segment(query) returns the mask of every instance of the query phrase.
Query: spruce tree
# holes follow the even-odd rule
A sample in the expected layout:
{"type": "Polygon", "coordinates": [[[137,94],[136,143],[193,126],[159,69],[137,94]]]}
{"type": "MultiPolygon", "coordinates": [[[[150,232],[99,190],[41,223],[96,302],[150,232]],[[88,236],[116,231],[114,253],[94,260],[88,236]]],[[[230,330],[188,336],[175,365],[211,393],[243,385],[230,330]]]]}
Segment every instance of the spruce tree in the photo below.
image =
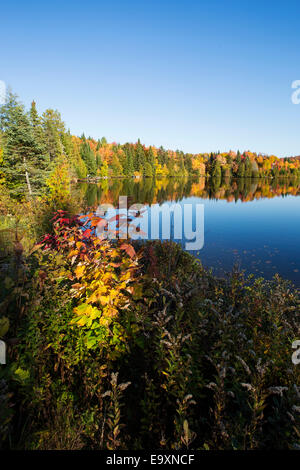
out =
{"type": "Polygon", "coordinates": [[[153,150],[151,146],[150,145],[147,155],[147,163],[149,163],[151,167],[152,174],[156,173],[155,172],[155,158],[153,150]]]}
{"type": "Polygon", "coordinates": [[[92,176],[95,176],[97,171],[97,167],[95,155],[87,141],[84,141],[81,146],[80,149],[80,154],[82,159],[85,163],[87,170],[88,174],[92,176]]]}
{"type": "Polygon", "coordinates": [[[135,167],[135,171],[143,173],[143,170],[145,166],[146,161],[144,148],[141,143],[139,138],[136,147],[136,152],[135,167]]]}
{"type": "Polygon", "coordinates": [[[44,152],[44,148],[35,135],[34,129],[26,112],[23,105],[18,101],[16,96],[9,92],[7,101],[0,109],[0,126],[4,135],[3,138],[4,145],[3,154],[3,171],[11,194],[16,197],[20,197],[26,194],[32,195],[41,191],[45,181],[49,162],[44,152]]]}
{"type": "Polygon", "coordinates": [[[46,147],[51,161],[55,160],[56,158],[60,156],[64,153],[64,149],[62,141],[62,136],[65,132],[65,126],[62,120],[59,112],[51,109],[47,109],[42,116],[42,120],[45,137],[46,147]]]}
{"type": "Polygon", "coordinates": [[[152,177],[153,175],[152,167],[151,166],[149,162],[146,162],[145,165],[143,172],[143,176],[146,177],[152,177]]]}
{"type": "Polygon", "coordinates": [[[45,137],[42,125],[42,121],[37,111],[35,101],[32,101],[31,106],[29,113],[29,117],[31,125],[33,129],[33,133],[36,141],[40,146],[43,150],[43,153],[47,154],[46,153],[45,137]]]}
{"type": "Polygon", "coordinates": [[[126,156],[124,164],[124,174],[127,176],[132,176],[134,173],[134,154],[133,150],[132,145],[128,144],[127,143],[124,149],[125,155],[126,156]]]}

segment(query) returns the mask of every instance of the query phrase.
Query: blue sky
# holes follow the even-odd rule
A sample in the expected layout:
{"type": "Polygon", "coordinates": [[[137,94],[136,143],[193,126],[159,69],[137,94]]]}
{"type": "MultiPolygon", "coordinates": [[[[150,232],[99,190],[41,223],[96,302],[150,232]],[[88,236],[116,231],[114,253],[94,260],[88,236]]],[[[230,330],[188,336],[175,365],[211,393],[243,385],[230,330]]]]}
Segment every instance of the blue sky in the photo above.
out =
{"type": "Polygon", "coordinates": [[[51,106],[59,110],[72,133],[79,135],[83,132],[96,138],[104,136],[110,141],[126,142],[141,139],[144,143],[192,152],[238,149],[261,152],[283,156],[300,154],[300,105],[291,104],[292,82],[300,78],[300,35],[299,31],[300,3],[295,1],[174,1],[91,1],[11,1],[0,6],[0,76],[27,105],[35,98],[40,112],[51,106]]]}

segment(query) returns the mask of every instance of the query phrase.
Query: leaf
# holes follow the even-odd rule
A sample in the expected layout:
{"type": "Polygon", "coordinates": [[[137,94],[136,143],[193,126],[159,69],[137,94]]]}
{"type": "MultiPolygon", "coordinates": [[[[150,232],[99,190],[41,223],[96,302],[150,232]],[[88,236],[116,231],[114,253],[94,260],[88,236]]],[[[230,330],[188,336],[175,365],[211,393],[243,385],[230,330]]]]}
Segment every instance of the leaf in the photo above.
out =
{"type": "Polygon", "coordinates": [[[100,295],[99,300],[102,306],[103,305],[107,305],[109,302],[109,296],[101,296],[100,295]]]}
{"type": "Polygon", "coordinates": [[[0,318],[0,337],[3,337],[7,332],[9,328],[9,319],[7,317],[4,317],[0,318]]]}
{"type": "Polygon", "coordinates": [[[17,368],[14,373],[14,377],[19,383],[23,383],[27,381],[29,379],[30,375],[29,371],[28,370],[24,370],[20,368],[17,368]]]}
{"type": "Polygon", "coordinates": [[[136,255],[136,253],[134,249],[131,245],[127,244],[126,245],[125,243],[120,246],[120,249],[125,250],[128,255],[132,258],[136,255]]]}
{"type": "Polygon", "coordinates": [[[89,238],[91,236],[92,230],[90,229],[86,229],[83,233],[83,235],[85,238],[89,238]]]}
{"type": "Polygon", "coordinates": [[[36,244],[31,250],[29,253],[29,256],[33,254],[35,252],[43,247],[43,245],[41,242],[40,244],[36,244]]]}
{"type": "Polygon", "coordinates": [[[88,339],[86,344],[88,349],[90,349],[97,344],[97,342],[96,338],[90,338],[88,339]]]}
{"type": "Polygon", "coordinates": [[[78,266],[77,266],[75,270],[75,274],[78,280],[79,279],[83,276],[85,270],[85,266],[84,265],[80,265],[78,266]]]}
{"type": "Polygon", "coordinates": [[[121,262],[117,263],[113,262],[108,263],[110,264],[110,266],[117,268],[121,266],[122,263],[121,262]]]}
{"type": "Polygon", "coordinates": [[[96,226],[102,222],[105,221],[106,223],[106,220],[102,218],[98,217],[97,218],[93,218],[93,220],[91,222],[91,227],[95,227],[96,226]]]}

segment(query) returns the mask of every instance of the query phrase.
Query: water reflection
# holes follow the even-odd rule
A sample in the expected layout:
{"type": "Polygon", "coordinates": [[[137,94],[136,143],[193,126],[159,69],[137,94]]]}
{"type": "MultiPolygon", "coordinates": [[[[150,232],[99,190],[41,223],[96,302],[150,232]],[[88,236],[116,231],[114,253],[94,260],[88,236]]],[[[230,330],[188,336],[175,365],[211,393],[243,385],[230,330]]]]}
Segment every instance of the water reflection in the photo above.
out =
{"type": "Polygon", "coordinates": [[[154,179],[150,178],[140,179],[121,179],[101,180],[99,184],[80,183],[74,187],[74,191],[79,191],[87,206],[92,207],[104,202],[117,204],[120,195],[127,195],[133,202],[150,204],[155,203],[162,203],[166,201],[178,201],[191,196],[207,199],[225,200],[228,202],[235,202],[239,200],[243,202],[251,201],[263,198],[270,198],[291,195],[296,196],[300,195],[300,178],[282,179],[271,180],[269,179],[253,179],[249,178],[241,179],[214,179],[208,180],[204,178],[172,178],[154,179]]]}
{"type": "Polygon", "coordinates": [[[300,286],[300,251],[299,247],[300,229],[300,178],[274,180],[252,179],[217,179],[213,180],[185,178],[168,178],[157,180],[148,178],[139,180],[129,179],[102,180],[99,184],[77,184],[73,189],[86,207],[95,208],[100,204],[111,203],[116,207],[120,196],[128,196],[128,206],[138,203],[149,205],[156,204],[160,205],[166,202],[178,202],[182,204],[204,204],[205,214],[205,241],[203,250],[192,252],[208,267],[212,267],[216,274],[223,275],[232,269],[235,264],[249,273],[270,278],[276,273],[293,281],[296,285],[300,286]]]}

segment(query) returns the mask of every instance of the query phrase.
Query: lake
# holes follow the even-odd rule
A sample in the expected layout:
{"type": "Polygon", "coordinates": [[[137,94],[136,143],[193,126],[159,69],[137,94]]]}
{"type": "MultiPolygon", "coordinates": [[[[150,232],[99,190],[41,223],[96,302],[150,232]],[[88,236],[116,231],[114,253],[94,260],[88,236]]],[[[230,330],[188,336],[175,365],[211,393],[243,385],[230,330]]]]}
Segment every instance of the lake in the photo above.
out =
{"type": "Polygon", "coordinates": [[[159,227],[155,227],[148,207],[160,208],[165,204],[175,204],[184,210],[189,207],[189,211],[183,221],[175,216],[170,219],[170,236],[185,248],[187,239],[191,241],[191,237],[176,238],[176,232],[182,222],[182,233],[193,231],[201,232],[203,247],[188,250],[200,260],[204,266],[212,269],[216,275],[222,276],[236,266],[241,270],[270,279],[276,273],[290,280],[300,288],[300,181],[295,179],[291,180],[270,180],[250,179],[228,180],[212,180],[184,178],[168,178],[157,180],[147,178],[142,180],[122,179],[102,180],[99,184],[79,183],[73,189],[83,206],[94,209],[101,204],[111,204],[117,208],[120,196],[128,196],[128,207],[135,203],[143,204],[148,210],[148,214],[142,212],[142,218],[148,218],[149,239],[154,232],[157,238],[165,238],[161,225],[164,218],[160,219],[159,227]],[[196,208],[203,208],[203,221],[199,215],[199,226],[197,226],[196,208]]]}

